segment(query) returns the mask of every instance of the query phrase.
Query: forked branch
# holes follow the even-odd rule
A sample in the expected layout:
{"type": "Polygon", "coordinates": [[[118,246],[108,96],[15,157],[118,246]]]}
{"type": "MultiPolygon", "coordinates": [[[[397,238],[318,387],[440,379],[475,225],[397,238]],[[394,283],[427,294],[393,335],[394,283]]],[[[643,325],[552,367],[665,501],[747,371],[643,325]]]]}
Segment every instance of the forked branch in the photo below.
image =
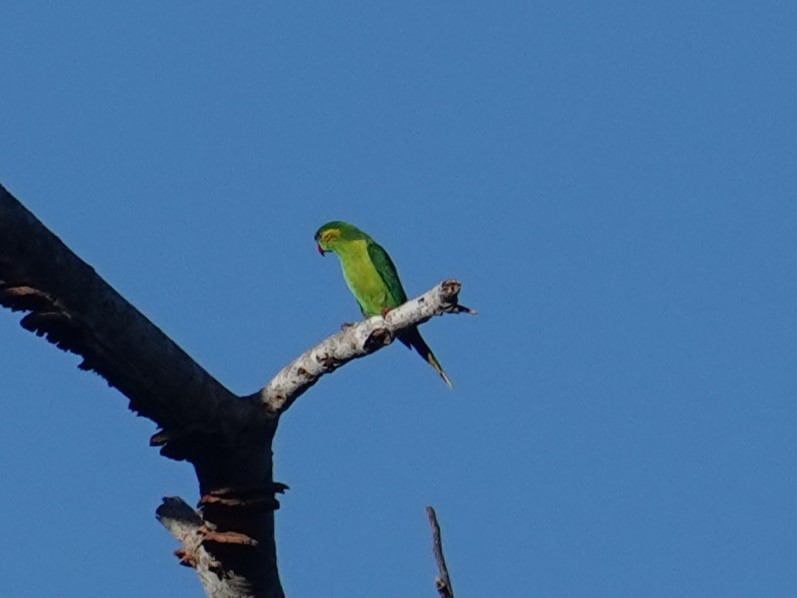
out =
{"type": "MultiPolygon", "coordinates": [[[[458,303],[459,282],[450,279],[384,315],[367,319],[325,340],[293,361],[258,393],[239,398],[221,384],[117,292],[0,185],[0,306],[28,313],[21,319],[22,326],[60,347],[83,357],[79,368],[95,371],[130,400],[130,409],[153,420],[161,429],[150,440],[166,456],[193,464],[202,498],[197,512],[179,499],[166,499],[157,512],[159,520],[183,544],[177,554],[182,564],[196,569],[208,595],[213,598],[284,598],[275,561],[274,512],[279,506],[275,496],[287,487],[273,480],[272,442],[281,414],[322,376],[354,359],[368,355],[391,343],[400,332],[444,313],[476,313],[458,303]]],[[[450,592],[447,575],[441,577],[450,592]]]]}

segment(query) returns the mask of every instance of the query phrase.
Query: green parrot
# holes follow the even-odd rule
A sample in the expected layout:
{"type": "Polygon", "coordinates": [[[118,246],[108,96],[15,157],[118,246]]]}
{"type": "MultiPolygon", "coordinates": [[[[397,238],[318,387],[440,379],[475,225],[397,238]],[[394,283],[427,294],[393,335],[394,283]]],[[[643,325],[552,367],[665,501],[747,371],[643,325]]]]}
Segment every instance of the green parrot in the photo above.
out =
{"type": "MultiPolygon", "coordinates": [[[[367,317],[383,314],[407,301],[407,296],[400,281],[396,268],[387,252],[368,235],[351,224],[341,221],[332,221],[322,226],[315,235],[318,250],[321,255],[331,251],[337,254],[340,259],[345,279],[356,299],[363,315],[367,317]]],[[[414,326],[402,332],[397,338],[409,348],[414,348],[434,369],[451,389],[453,385],[435,356],[420,334],[418,327],[414,326]]]]}

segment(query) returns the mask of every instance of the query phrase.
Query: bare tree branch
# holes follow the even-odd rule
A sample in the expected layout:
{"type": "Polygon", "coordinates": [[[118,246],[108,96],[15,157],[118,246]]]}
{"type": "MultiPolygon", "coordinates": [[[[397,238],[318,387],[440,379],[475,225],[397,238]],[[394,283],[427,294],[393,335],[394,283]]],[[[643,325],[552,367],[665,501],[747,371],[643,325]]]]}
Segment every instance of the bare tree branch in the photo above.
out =
{"type": "Polygon", "coordinates": [[[475,313],[457,303],[460,284],[450,279],[381,317],[371,318],[323,341],[282,370],[266,387],[249,397],[238,397],[223,386],[118,293],[0,185],[0,305],[26,313],[20,324],[62,349],[83,356],[79,368],[96,372],[128,398],[130,409],[154,421],[161,429],[149,440],[165,457],[189,461],[196,471],[201,497],[198,511],[178,499],[166,499],[157,511],[158,519],[183,545],[177,552],[181,563],[195,568],[208,596],[215,598],[285,598],[277,571],[273,512],[280,507],[275,495],[288,487],[273,480],[272,442],[282,413],[324,374],[389,344],[400,331],[444,313],[475,313]]]}
{"type": "Polygon", "coordinates": [[[458,294],[462,286],[457,280],[446,280],[419,297],[409,301],[390,311],[384,316],[375,316],[351,326],[321,342],[301,355],[283,369],[259,392],[249,398],[262,404],[271,413],[280,414],[287,410],[297,398],[317,382],[324,375],[330,373],[352,360],[366,356],[390,344],[401,331],[425,322],[433,317],[449,313],[476,313],[475,311],[458,304],[458,294]]]}
{"type": "Polygon", "coordinates": [[[433,551],[437,563],[439,574],[435,581],[436,587],[439,594],[440,598],[454,598],[453,588],[450,579],[443,553],[442,545],[441,532],[434,508],[430,506],[426,508],[433,535],[433,551]]]}

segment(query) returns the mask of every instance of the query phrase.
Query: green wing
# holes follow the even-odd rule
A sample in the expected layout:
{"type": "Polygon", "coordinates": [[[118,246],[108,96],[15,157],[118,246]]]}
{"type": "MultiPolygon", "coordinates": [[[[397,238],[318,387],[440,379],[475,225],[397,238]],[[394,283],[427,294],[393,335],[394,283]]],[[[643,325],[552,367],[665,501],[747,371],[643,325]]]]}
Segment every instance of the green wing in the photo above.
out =
{"type": "Polygon", "coordinates": [[[406,302],[407,297],[399,278],[396,268],[387,252],[379,245],[375,242],[371,240],[367,245],[367,249],[368,255],[376,270],[379,274],[388,291],[391,304],[385,307],[396,307],[406,302]]]}

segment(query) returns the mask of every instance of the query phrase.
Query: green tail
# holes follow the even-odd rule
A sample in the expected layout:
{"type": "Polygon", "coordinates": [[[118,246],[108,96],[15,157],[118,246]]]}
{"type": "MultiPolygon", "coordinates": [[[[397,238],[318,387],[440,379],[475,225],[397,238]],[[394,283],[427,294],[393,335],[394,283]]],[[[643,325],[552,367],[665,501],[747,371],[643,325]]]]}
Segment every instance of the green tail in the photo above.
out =
{"type": "Polygon", "coordinates": [[[408,347],[416,350],[426,362],[427,361],[449,387],[453,389],[453,384],[445,372],[430,348],[423,339],[417,327],[415,327],[406,331],[397,338],[408,347]]]}

